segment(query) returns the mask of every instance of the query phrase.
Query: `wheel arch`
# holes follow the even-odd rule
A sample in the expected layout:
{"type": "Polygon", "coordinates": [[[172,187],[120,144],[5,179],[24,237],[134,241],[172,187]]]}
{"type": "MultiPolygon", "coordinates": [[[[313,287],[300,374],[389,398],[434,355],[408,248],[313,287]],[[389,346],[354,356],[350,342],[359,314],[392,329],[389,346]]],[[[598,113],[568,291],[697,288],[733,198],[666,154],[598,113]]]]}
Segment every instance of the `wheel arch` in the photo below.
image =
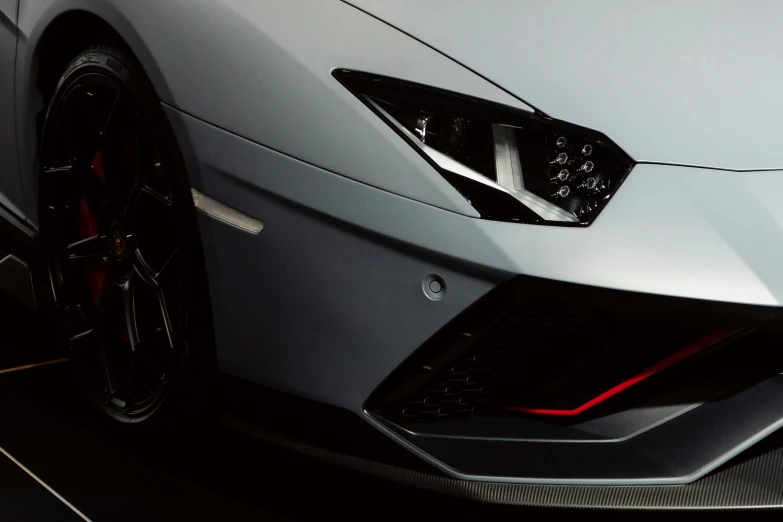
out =
{"type": "Polygon", "coordinates": [[[98,43],[115,45],[136,58],[153,84],[154,89],[161,99],[167,99],[169,91],[161,73],[143,39],[121,12],[115,8],[111,0],[99,0],[87,3],[79,0],[47,0],[34,2],[27,0],[20,12],[19,26],[20,34],[17,50],[16,73],[16,114],[17,142],[20,161],[26,212],[30,226],[37,229],[38,223],[38,171],[37,158],[46,110],[59,78],[66,66],[81,50],[98,43]]]}

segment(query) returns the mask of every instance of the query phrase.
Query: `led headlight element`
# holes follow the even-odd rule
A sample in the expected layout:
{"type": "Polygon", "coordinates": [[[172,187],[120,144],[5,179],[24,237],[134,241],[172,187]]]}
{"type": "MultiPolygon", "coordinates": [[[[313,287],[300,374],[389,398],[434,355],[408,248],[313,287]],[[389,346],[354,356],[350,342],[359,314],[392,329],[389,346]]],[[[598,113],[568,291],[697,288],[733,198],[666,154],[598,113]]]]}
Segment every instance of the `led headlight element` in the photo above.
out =
{"type": "Polygon", "coordinates": [[[633,167],[632,159],[601,133],[556,120],[539,113],[531,113],[441,90],[398,80],[344,70],[335,71],[335,77],[387,122],[425,157],[478,211],[482,218],[527,223],[589,225],[601,211],[633,167]]]}

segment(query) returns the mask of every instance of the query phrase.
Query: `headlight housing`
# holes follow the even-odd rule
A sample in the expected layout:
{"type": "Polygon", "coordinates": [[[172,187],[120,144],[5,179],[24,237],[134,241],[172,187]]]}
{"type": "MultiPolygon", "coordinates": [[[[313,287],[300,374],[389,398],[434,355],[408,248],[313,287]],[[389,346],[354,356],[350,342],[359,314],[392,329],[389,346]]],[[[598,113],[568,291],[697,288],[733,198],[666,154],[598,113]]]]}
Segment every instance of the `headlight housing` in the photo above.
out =
{"type": "Polygon", "coordinates": [[[537,224],[587,226],[594,220],[617,190],[634,165],[633,160],[602,133],[553,119],[537,112],[533,113],[414,83],[347,70],[335,70],[334,76],[402,136],[460,192],[485,219],[537,224]]]}

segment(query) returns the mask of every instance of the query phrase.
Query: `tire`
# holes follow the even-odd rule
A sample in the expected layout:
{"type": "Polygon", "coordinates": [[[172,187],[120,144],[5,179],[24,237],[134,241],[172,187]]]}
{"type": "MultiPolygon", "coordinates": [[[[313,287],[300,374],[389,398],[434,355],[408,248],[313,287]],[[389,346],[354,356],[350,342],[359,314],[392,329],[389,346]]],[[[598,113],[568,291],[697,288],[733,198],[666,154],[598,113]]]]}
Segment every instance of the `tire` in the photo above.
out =
{"type": "Polygon", "coordinates": [[[47,254],[59,339],[69,356],[75,378],[90,401],[108,417],[125,425],[152,425],[175,406],[200,413],[210,406],[215,370],[214,339],[201,242],[183,159],[155,91],[136,60],[121,49],[106,45],[86,48],[65,69],[53,94],[44,122],[39,159],[39,219],[41,235],[47,254]]]}

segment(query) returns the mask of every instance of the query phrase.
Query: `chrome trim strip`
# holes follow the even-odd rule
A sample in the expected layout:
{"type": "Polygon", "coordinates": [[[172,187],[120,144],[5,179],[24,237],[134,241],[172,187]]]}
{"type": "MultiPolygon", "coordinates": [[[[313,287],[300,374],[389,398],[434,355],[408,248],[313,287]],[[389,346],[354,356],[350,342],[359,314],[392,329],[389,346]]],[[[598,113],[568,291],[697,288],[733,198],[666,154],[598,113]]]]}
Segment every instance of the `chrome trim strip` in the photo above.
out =
{"type": "Polygon", "coordinates": [[[502,125],[496,124],[492,124],[492,130],[494,141],[497,183],[502,186],[510,190],[519,190],[524,189],[524,183],[517,144],[515,136],[515,129],[502,125]]]}
{"type": "Polygon", "coordinates": [[[197,209],[214,218],[236,227],[252,234],[257,234],[263,229],[264,225],[261,221],[246,215],[193,189],[191,189],[194,204],[197,209]]]}

